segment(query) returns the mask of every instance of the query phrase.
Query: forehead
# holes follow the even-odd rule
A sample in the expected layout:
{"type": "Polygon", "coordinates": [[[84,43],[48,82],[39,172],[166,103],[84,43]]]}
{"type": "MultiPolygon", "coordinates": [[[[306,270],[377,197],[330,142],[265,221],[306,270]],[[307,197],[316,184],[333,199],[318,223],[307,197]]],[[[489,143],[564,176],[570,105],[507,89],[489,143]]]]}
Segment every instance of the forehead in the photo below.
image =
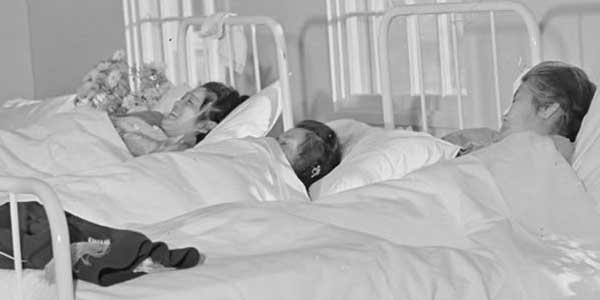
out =
{"type": "Polygon", "coordinates": [[[310,132],[309,130],[302,128],[293,128],[284,132],[284,135],[290,137],[303,138],[309,134],[310,132]]]}
{"type": "Polygon", "coordinates": [[[189,98],[203,99],[205,94],[207,93],[207,89],[203,87],[198,87],[200,88],[197,88],[187,92],[184,96],[184,97],[189,98]]]}
{"type": "Polygon", "coordinates": [[[517,98],[529,98],[533,97],[533,92],[531,88],[527,82],[523,82],[518,88],[515,92],[514,97],[517,98]]]}

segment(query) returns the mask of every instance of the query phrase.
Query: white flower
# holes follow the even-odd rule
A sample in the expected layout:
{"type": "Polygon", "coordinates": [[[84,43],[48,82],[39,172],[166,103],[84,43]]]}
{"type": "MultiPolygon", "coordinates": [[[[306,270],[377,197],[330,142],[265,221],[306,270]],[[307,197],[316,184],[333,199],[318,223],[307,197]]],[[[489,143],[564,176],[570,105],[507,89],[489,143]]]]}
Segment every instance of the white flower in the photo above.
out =
{"type": "Polygon", "coordinates": [[[98,71],[102,71],[109,70],[111,67],[111,63],[106,61],[103,61],[99,63],[96,68],[98,71]]]}
{"type": "Polygon", "coordinates": [[[103,93],[95,95],[92,99],[92,104],[97,107],[101,106],[105,101],[106,103],[106,94],[103,93]]]}
{"type": "Polygon", "coordinates": [[[112,57],[112,60],[123,60],[125,57],[125,51],[122,49],[116,51],[115,52],[112,57]]]}
{"type": "Polygon", "coordinates": [[[91,81],[95,80],[98,76],[99,75],[99,71],[97,69],[93,69],[84,77],[84,81],[91,81]]]}
{"type": "Polygon", "coordinates": [[[119,70],[112,70],[109,74],[106,80],[107,84],[111,89],[117,86],[118,83],[121,78],[121,74],[119,70]]]}
{"type": "Polygon", "coordinates": [[[122,106],[128,109],[129,109],[133,108],[136,104],[136,100],[134,96],[132,95],[128,95],[123,99],[122,106]]]}

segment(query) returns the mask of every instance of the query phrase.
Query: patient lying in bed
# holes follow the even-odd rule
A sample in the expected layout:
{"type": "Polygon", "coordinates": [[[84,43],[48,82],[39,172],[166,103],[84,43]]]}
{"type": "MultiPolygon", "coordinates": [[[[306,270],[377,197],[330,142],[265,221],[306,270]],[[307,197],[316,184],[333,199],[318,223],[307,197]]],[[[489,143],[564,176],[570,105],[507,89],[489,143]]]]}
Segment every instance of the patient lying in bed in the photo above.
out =
{"type": "Polygon", "coordinates": [[[341,150],[338,138],[334,131],[326,125],[320,122],[312,120],[304,120],[291,129],[278,136],[276,139],[280,145],[288,161],[299,178],[307,189],[310,185],[326,175],[340,163],[341,159],[341,150]]]}
{"type": "Polygon", "coordinates": [[[535,66],[522,77],[520,86],[515,92],[512,105],[504,116],[502,125],[499,131],[486,128],[469,129],[463,130],[446,135],[443,139],[461,146],[462,150],[458,155],[463,155],[496,142],[513,133],[527,131],[532,131],[544,135],[550,135],[559,151],[569,161],[574,149],[572,142],[574,142],[584,117],[589,108],[597,86],[589,80],[585,72],[579,68],[565,63],[553,61],[546,61],[535,66]]]}
{"type": "Polygon", "coordinates": [[[157,152],[182,150],[192,147],[203,139],[207,134],[235,108],[249,96],[240,96],[238,91],[221,83],[215,82],[209,82],[194,89],[186,94],[175,103],[170,113],[166,116],[156,111],[145,111],[111,117],[114,125],[131,153],[135,156],[157,152]]]}

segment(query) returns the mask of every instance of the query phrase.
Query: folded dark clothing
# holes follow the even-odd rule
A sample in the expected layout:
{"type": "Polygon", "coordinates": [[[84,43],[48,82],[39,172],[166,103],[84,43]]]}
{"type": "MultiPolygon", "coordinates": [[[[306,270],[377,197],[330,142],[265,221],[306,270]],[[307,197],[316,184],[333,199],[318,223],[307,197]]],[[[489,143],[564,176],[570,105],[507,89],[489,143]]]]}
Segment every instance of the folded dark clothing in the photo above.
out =
{"type": "MultiPolygon", "coordinates": [[[[70,241],[74,245],[95,245],[106,246],[106,251],[99,255],[84,255],[73,264],[73,273],[75,278],[105,286],[114,284],[138,277],[158,268],[163,270],[171,268],[180,269],[192,267],[204,261],[205,257],[194,248],[170,249],[162,242],[152,242],[144,235],[138,232],[107,227],[92,223],[66,212],[70,241]]],[[[43,269],[52,258],[51,240],[49,226],[44,209],[39,203],[33,202],[18,203],[22,255],[24,268],[43,269]]],[[[9,203],[0,206],[0,253],[0,268],[7,269],[13,269],[13,254],[11,234],[11,221],[9,203]]]]}

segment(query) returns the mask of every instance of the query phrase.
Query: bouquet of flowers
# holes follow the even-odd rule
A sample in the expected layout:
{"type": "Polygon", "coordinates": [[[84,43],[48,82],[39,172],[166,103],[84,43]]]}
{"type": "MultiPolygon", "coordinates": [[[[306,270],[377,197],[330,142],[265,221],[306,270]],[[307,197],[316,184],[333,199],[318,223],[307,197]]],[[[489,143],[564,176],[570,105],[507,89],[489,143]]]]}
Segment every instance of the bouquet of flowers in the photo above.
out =
{"type": "Polygon", "coordinates": [[[173,85],[166,76],[165,72],[166,66],[156,63],[148,63],[142,65],[140,69],[133,68],[132,73],[135,81],[139,82],[139,89],[126,97],[121,105],[129,111],[149,110],[153,108],[167,91],[173,87],[173,85]]]}
{"type": "Polygon", "coordinates": [[[110,59],[104,60],[97,64],[83,79],[83,83],[78,90],[75,100],[75,105],[89,105],[95,108],[106,111],[111,114],[117,114],[150,109],[157,103],[164,93],[173,86],[167,78],[165,74],[165,66],[153,63],[143,64],[140,68],[130,67],[126,60],[124,50],[117,50],[110,59]],[[133,83],[138,85],[138,89],[133,89],[130,85],[130,78],[133,83]]]}

